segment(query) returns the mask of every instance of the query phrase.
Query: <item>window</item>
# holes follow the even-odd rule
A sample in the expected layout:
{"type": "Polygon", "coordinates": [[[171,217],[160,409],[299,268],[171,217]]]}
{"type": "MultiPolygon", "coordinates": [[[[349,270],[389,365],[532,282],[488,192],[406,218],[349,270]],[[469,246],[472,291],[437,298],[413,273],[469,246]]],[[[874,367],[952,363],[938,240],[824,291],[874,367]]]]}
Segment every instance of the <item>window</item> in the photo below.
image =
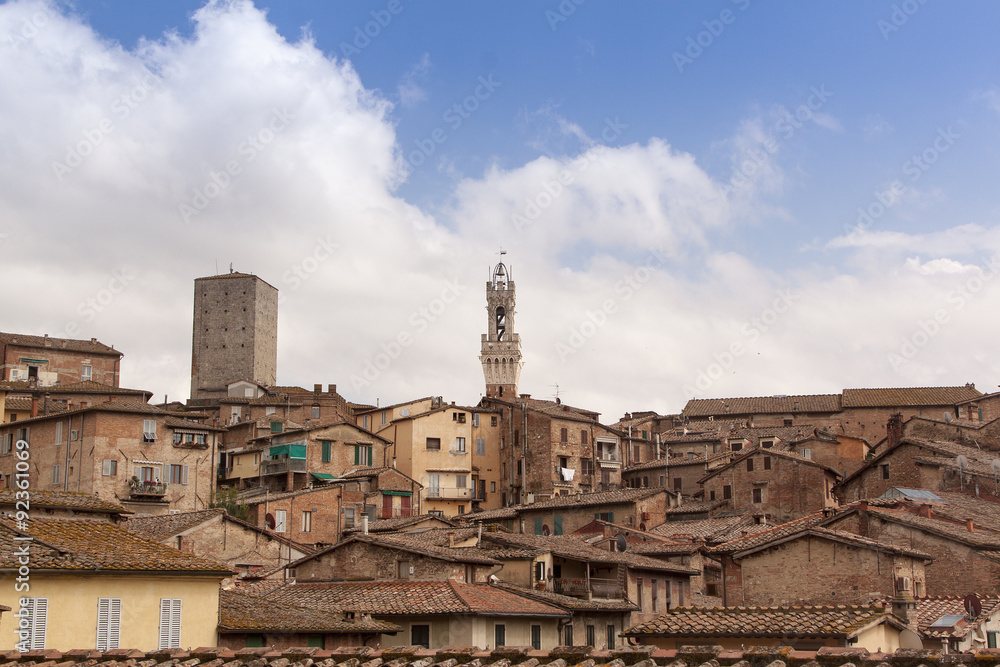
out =
{"type": "Polygon", "coordinates": [[[91,381],[93,377],[93,370],[92,365],[88,364],[82,364],[81,369],[81,381],[91,381]]]}
{"type": "Polygon", "coordinates": [[[491,480],[490,485],[490,492],[492,493],[496,493],[496,482],[491,480]]]}
{"type": "Polygon", "coordinates": [[[402,579],[409,579],[410,577],[412,567],[409,560],[398,560],[397,563],[397,578],[402,579]]]}
{"type": "Polygon", "coordinates": [[[59,464],[55,464],[52,469],[52,484],[57,484],[61,483],[62,478],[61,473],[61,467],[59,464]]]}
{"type": "MultiPolygon", "coordinates": [[[[241,417],[241,406],[231,406],[231,422],[239,422],[241,417]]],[[[273,423],[272,428],[273,430],[273,423]]]]}
{"type": "Polygon", "coordinates": [[[658,611],[658,579],[651,579],[651,603],[652,611],[654,612],[658,611]]]}
{"type": "Polygon", "coordinates": [[[154,484],[159,482],[159,469],[152,466],[141,466],[136,469],[137,475],[142,483],[147,484],[154,484]]]}
{"type": "MultiPolygon", "coordinates": [[[[543,533],[544,526],[542,517],[534,517],[534,535],[542,535],[543,533]]],[[[535,565],[541,565],[539,563],[535,565]]]]}
{"type": "Polygon", "coordinates": [[[616,634],[614,625],[610,624],[606,628],[607,640],[607,649],[611,650],[615,648],[615,638],[616,634]]]}
{"type": "Polygon", "coordinates": [[[472,416],[472,424],[475,428],[480,426],[480,415],[477,413],[473,413],[472,416]]]}
{"type": "Polygon", "coordinates": [[[564,427],[560,429],[560,442],[564,443],[568,442],[568,429],[564,427]]]}
{"type": "Polygon", "coordinates": [[[987,648],[998,648],[998,634],[1000,634],[996,631],[987,631],[987,648]]]}
{"type": "Polygon", "coordinates": [[[440,497],[440,475],[436,473],[433,473],[428,475],[429,484],[427,493],[428,497],[440,497]]]}
{"type": "Polygon", "coordinates": [[[491,416],[491,427],[495,427],[498,425],[498,421],[497,416],[491,416]]]}
{"type": "Polygon", "coordinates": [[[152,419],[146,419],[143,423],[143,442],[156,442],[156,421],[152,419]]]}
{"type": "Polygon", "coordinates": [[[882,479],[890,479],[890,473],[889,464],[887,463],[880,466],[881,471],[882,479]]]}
{"type": "Polygon", "coordinates": [[[674,490],[679,492],[682,491],[683,485],[683,478],[678,477],[673,479],[673,486],[674,490]]]}
{"type": "Polygon", "coordinates": [[[436,438],[428,437],[426,440],[426,450],[440,450],[440,438],[436,438]]]}
{"type": "Polygon", "coordinates": [[[486,456],[486,447],[484,438],[476,438],[476,456],[486,456]]]}
{"type": "Polygon", "coordinates": [[[800,455],[807,459],[811,459],[811,449],[809,448],[804,448],[799,451],[800,455]]]}
{"type": "Polygon", "coordinates": [[[581,459],[581,474],[586,475],[593,475],[594,471],[594,463],[592,459],[581,459]]]}
{"type": "Polygon", "coordinates": [[[369,416],[367,415],[363,415],[362,420],[362,426],[363,428],[368,429],[369,425],[369,416]]]}
{"type": "Polygon", "coordinates": [[[563,535],[563,518],[560,514],[553,517],[553,535],[563,535]]]}
{"type": "Polygon", "coordinates": [[[430,640],[429,639],[429,630],[430,626],[426,624],[415,624],[411,626],[411,640],[410,644],[414,646],[419,645],[429,649],[430,640]]]}
{"type": "Polygon", "coordinates": [[[177,445],[182,443],[183,434],[179,432],[174,432],[173,437],[173,445],[177,445]]]}
{"type": "Polygon", "coordinates": [[[321,461],[327,463],[331,461],[332,453],[332,442],[324,439],[321,443],[321,461]]]}
{"type": "Polygon", "coordinates": [[[355,465],[372,466],[372,445],[355,445],[354,450],[354,461],[355,465]]]}
{"type": "Polygon", "coordinates": [[[249,648],[265,647],[265,639],[264,635],[260,634],[252,634],[246,636],[246,642],[245,646],[249,648]]]}
{"type": "Polygon", "coordinates": [[[643,593],[644,581],[642,578],[638,578],[636,588],[636,603],[640,608],[641,611],[643,607],[643,593]]]}
{"type": "Polygon", "coordinates": [[[282,427],[282,423],[279,421],[270,421],[270,433],[282,433],[283,428],[282,427]]]}
{"type": "Polygon", "coordinates": [[[307,647],[324,648],[324,639],[323,635],[319,634],[311,634],[307,636],[307,647]]]}
{"type": "Polygon", "coordinates": [[[540,651],[541,643],[541,625],[535,624],[531,624],[531,646],[535,649],[540,651]]]}
{"type": "Polygon", "coordinates": [[[279,533],[286,533],[286,510],[275,510],[275,525],[274,532],[279,533]]]}
{"type": "Polygon", "coordinates": [[[754,468],[754,461],[752,457],[747,459],[746,464],[747,472],[753,472],[754,468]]]}
{"type": "Polygon", "coordinates": [[[459,504],[457,507],[457,515],[461,515],[465,514],[465,505],[459,504]]]}
{"type": "Polygon", "coordinates": [[[563,643],[564,646],[573,646],[573,628],[572,624],[564,626],[563,630],[564,634],[563,643]]]}
{"type": "Polygon", "coordinates": [[[767,456],[763,457],[763,466],[764,470],[770,470],[771,468],[771,457],[767,456]]]}
{"type": "Polygon", "coordinates": [[[159,649],[180,648],[181,617],[182,599],[171,599],[163,598],[160,604],[159,649]]]}
{"type": "Polygon", "coordinates": [[[767,440],[761,440],[760,444],[762,448],[772,448],[774,443],[774,439],[769,439],[767,440]]]}
{"type": "Polygon", "coordinates": [[[63,440],[63,422],[56,422],[55,433],[55,444],[57,445],[62,444],[63,440]]]}
{"type": "Polygon", "coordinates": [[[174,484],[188,484],[188,466],[172,464],[168,466],[167,475],[167,482],[174,484]]]}
{"type": "Polygon", "coordinates": [[[735,452],[737,451],[741,451],[743,448],[743,443],[738,441],[734,441],[736,442],[731,442],[731,451],[735,452]]]}
{"type": "Polygon", "coordinates": [[[302,526],[301,533],[311,533],[312,511],[302,511],[302,526]]]}
{"type": "Polygon", "coordinates": [[[96,649],[102,651],[119,648],[119,644],[121,621],[121,598],[99,598],[98,603],[97,636],[96,649]]]}
{"type": "Polygon", "coordinates": [[[456,437],[455,442],[455,452],[466,452],[466,437],[456,437]]]}
{"type": "Polygon", "coordinates": [[[586,445],[590,444],[589,443],[589,432],[585,430],[581,430],[581,444],[586,445]]]}
{"type": "Polygon", "coordinates": [[[275,406],[266,406],[265,411],[265,416],[275,415],[276,410],[275,406]]]}
{"type": "Polygon", "coordinates": [[[723,485],[723,499],[732,499],[732,487],[729,485],[723,485]]]}
{"type": "Polygon", "coordinates": [[[586,636],[587,646],[596,648],[595,645],[595,625],[586,625],[586,636]]]}
{"type": "Polygon", "coordinates": [[[456,488],[466,488],[467,475],[461,474],[456,476],[456,488]]]}
{"type": "Polygon", "coordinates": [[[453,415],[453,421],[456,421],[458,423],[466,423],[466,413],[462,412],[454,412],[453,415]]]}
{"type": "Polygon", "coordinates": [[[505,624],[496,624],[495,627],[494,648],[498,647],[505,646],[506,639],[505,634],[505,624]]]}
{"type": "Polygon", "coordinates": [[[658,482],[659,480],[659,485],[658,483],[659,488],[663,488],[665,484],[665,476],[663,475],[659,475],[658,482]]]}
{"type": "Polygon", "coordinates": [[[315,405],[311,407],[311,418],[316,419],[320,418],[320,412],[321,414],[320,406],[315,405]]]}
{"type": "Polygon", "coordinates": [[[716,494],[715,490],[710,490],[709,495],[709,500],[715,500],[716,498],[716,494]]]}
{"type": "Polygon", "coordinates": [[[344,508],[344,528],[352,528],[356,525],[355,510],[354,508],[344,508]]]}
{"type": "Polygon", "coordinates": [[[783,424],[786,428],[787,427],[793,426],[793,420],[791,419],[785,419],[783,420],[783,424]]]}
{"type": "Polygon", "coordinates": [[[47,623],[47,616],[48,598],[24,598],[20,613],[27,613],[26,617],[22,616],[19,620],[19,626],[27,628],[28,636],[21,641],[21,645],[30,650],[40,650],[45,648],[47,623]]]}
{"type": "Polygon", "coordinates": [[[762,503],[762,488],[752,488],[752,493],[753,503],[758,503],[756,504],[762,503]]]}
{"type": "Polygon", "coordinates": [[[0,440],[0,454],[7,454],[12,452],[13,440],[13,433],[8,433],[4,434],[0,440]]]}

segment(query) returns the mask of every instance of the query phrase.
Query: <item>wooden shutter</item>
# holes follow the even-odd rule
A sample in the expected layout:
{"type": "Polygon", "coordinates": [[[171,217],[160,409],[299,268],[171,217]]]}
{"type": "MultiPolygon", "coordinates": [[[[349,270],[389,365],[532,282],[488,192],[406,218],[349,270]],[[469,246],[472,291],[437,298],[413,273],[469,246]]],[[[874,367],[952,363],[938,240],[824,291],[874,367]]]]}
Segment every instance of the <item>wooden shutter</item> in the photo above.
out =
{"type": "Polygon", "coordinates": [[[187,465],[181,465],[181,484],[186,485],[188,484],[188,480],[189,466],[187,465]]]}
{"type": "Polygon", "coordinates": [[[98,605],[97,638],[96,649],[102,651],[119,648],[121,612],[121,598],[99,598],[98,605]]]}
{"type": "Polygon", "coordinates": [[[404,517],[409,517],[411,510],[411,496],[401,496],[401,515],[404,517]]]}
{"type": "Polygon", "coordinates": [[[354,449],[354,463],[355,465],[359,465],[360,461],[360,446],[355,444],[354,449]]]}
{"type": "Polygon", "coordinates": [[[160,612],[159,643],[159,649],[180,648],[181,617],[181,599],[165,599],[161,599],[160,612]]]}
{"type": "Polygon", "coordinates": [[[385,519],[392,518],[392,496],[386,495],[383,496],[382,511],[382,518],[385,519]]]}

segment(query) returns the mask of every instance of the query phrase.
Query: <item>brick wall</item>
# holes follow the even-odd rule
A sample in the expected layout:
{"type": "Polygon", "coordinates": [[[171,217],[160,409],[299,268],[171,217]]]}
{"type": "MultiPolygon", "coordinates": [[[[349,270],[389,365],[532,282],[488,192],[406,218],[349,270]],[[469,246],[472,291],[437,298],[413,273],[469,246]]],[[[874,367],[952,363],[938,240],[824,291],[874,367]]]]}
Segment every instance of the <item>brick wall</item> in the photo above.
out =
{"type": "Polygon", "coordinates": [[[266,514],[274,516],[279,510],[285,512],[285,537],[304,544],[314,544],[318,543],[331,544],[336,542],[343,528],[341,486],[337,485],[316,490],[310,490],[265,501],[258,498],[253,504],[247,505],[250,509],[250,522],[261,528],[266,528],[266,514]],[[303,512],[310,512],[309,531],[304,531],[303,512]]]}
{"type": "Polygon", "coordinates": [[[53,340],[53,347],[30,347],[13,344],[0,345],[5,348],[6,355],[2,360],[3,366],[0,370],[0,380],[11,380],[11,369],[26,373],[29,365],[38,367],[40,372],[54,374],[46,384],[58,382],[64,384],[82,382],[82,368],[84,364],[92,366],[92,381],[115,387],[119,386],[120,355],[104,355],[60,349],[58,341],[53,340]],[[21,359],[38,360],[29,362],[21,359]]]}
{"type": "MultiPolygon", "coordinates": [[[[342,581],[397,580],[401,561],[413,568],[407,578],[418,581],[445,581],[451,578],[464,583],[467,565],[442,560],[419,554],[359,541],[346,543],[296,567],[296,581],[342,581]]],[[[479,565],[475,567],[475,582],[486,582],[490,572],[497,568],[487,565],[479,565]]]]}

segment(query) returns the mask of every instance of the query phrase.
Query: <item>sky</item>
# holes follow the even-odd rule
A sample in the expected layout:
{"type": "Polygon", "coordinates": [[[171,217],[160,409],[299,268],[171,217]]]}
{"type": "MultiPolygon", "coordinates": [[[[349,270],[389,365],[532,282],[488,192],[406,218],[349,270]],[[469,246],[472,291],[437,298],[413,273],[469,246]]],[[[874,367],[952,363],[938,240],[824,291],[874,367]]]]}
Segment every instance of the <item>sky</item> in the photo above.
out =
{"type": "Polygon", "coordinates": [[[234,270],[254,274],[279,289],[278,384],[335,384],[348,401],[386,405],[433,394],[469,406],[484,393],[479,336],[486,331],[485,285],[502,252],[518,291],[514,327],[524,346],[520,391],[597,411],[608,424],[629,411],[679,412],[690,398],[834,393],[849,388],[975,384],[984,393],[996,389],[1000,362],[994,353],[1000,269],[1000,49],[995,38],[1000,5],[975,1],[905,0],[860,3],[729,0],[618,3],[589,0],[479,2],[395,0],[332,3],[309,0],[136,3],[124,0],[20,1],[0,3],[0,331],[99,340],[124,352],[121,384],[180,401],[189,397],[193,279],[234,270]]]}

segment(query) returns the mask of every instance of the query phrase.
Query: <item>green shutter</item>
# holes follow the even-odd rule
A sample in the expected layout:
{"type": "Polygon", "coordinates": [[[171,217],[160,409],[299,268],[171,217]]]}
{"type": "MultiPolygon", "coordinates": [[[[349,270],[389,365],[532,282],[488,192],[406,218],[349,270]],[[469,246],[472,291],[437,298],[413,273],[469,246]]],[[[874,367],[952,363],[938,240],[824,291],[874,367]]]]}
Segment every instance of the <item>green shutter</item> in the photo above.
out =
{"type": "Polygon", "coordinates": [[[331,462],[331,442],[325,440],[321,441],[322,449],[322,462],[331,462]]]}
{"type": "Polygon", "coordinates": [[[319,634],[315,634],[311,635],[308,635],[307,642],[307,647],[311,647],[324,648],[324,639],[323,635],[319,634]]]}
{"type": "Polygon", "coordinates": [[[282,433],[282,422],[270,422],[270,427],[271,433],[282,433]]]}
{"type": "Polygon", "coordinates": [[[355,444],[354,449],[354,463],[355,465],[359,465],[360,455],[360,446],[355,444]]]}
{"type": "Polygon", "coordinates": [[[614,523],[614,514],[613,512],[609,512],[608,515],[608,519],[607,519],[609,523],[614,523]]]}
{"type": "Polygon", "coordinates": [[[563,535],[563,522],[562,517],[557,515],[558,516],[554,516],[554,535],[563,535]]]}
{"type": "Polygon", "coordinates": [[[536,517],[534,520],[534,535],[542,535],[543,529],[543,519],[540,517],[536,517]]]}

